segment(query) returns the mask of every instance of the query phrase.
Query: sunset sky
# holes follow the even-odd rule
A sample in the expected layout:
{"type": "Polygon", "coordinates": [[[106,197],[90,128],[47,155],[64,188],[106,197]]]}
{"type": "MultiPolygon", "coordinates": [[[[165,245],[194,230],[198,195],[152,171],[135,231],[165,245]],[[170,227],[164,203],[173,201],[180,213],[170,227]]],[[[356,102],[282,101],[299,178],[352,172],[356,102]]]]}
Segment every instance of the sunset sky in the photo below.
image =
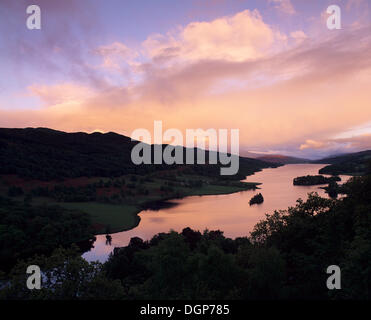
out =
{"type": "Polygon", "coordinates": [[[153,120],[162,120],[164,127],[181,129],[212,128],[240,129],[241,154],[246,151],[283,154],[303,157],[316,158],[336,153],[371,149],[371,29],[370,18],[371,0],[169,0],[109,0],[105,1],[95,0],[0,0],[0,127],[46,127],[71,132],[112,131],[128,135],[137,128],[153,129],[153,120]],[[36,3],[42,9],[42,30],[27,30],[26,25],[26,6],[36,3]],[[342,30],[328,30],[326,8],[332,4],[338,4],[342,10],[342,30]]]}

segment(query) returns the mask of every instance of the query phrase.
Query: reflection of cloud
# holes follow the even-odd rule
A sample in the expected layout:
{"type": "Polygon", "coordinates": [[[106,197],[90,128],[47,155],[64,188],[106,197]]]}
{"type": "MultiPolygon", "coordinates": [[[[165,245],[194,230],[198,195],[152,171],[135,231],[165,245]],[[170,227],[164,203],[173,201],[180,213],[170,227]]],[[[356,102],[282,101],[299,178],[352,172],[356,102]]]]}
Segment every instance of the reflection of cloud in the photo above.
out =
{"type": "Polygon", "coordinates": [[[161,224],[165,222],[166,220],[165,218],[161,217],[153,217],[149,218],[149,221],[153,223],[156,223],[161,224]]]}

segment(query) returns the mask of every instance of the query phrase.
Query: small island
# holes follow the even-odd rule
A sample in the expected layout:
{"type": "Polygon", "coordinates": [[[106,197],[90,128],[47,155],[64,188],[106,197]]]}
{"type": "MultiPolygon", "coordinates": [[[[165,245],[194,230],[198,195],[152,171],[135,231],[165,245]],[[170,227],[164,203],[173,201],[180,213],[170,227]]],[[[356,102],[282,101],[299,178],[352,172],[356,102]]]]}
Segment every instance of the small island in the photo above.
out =
{"type": "Polygon", "coordinates": [[[260,204],[264,202],[264,199],[261,193],[260,193],[256,195],[251,198],[249,202],[250,206],[254,204],[260,204]]]}
{"type": "Polygon", "coordinates": [[[341,178],[337,176],[327,177],[326,177],[322,175],[314,175],[316,176],[306,175],[308,176],[304,176],[298,177],[293,179],[293,183],[294,185],[305,186],[319,185],[326,184],[333,182],[341,181],[341,178]]]}

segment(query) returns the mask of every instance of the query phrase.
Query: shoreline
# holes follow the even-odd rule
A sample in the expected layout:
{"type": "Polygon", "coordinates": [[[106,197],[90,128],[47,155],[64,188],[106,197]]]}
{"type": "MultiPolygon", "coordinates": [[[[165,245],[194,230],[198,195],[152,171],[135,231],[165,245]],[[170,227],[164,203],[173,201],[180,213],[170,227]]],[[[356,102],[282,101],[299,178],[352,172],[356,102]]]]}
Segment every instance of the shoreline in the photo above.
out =
{"type": "MultiPolygon", "coordinates": [[[[257,186],[263,184],[258,182],[246,182],[238,181],[246,185],[243,187],[231,186],[213,185],[211,186],[230,189],[217,192],[211,192],[207,190],[187,194],[180,197],[166,197],[153,200],[146,201],[142,203],[138,206],[134,212],[131,212],[135,220],[135,222],[132,226],[128,227],[120,227],[112,228],[112,231],[107,234],[113,234],[117,233],[131,230],[136,228],[140,224],[141,219],[139,214],[143,211],[148,210],[158,210],[162,209],[166,207],[170,204],[170,206],[175,206],[178,204],[171,204],[167,201],[178,200],[190,197],[201,197],[208,196],[225,195],[252,190],[261,189],[257,186]]],[[[94,236],[104,235],[108,233],[99,231],[98,232],[94,232],[94,236]]],[[[121,205],[116,205],[119,207],[121,205]]]]}

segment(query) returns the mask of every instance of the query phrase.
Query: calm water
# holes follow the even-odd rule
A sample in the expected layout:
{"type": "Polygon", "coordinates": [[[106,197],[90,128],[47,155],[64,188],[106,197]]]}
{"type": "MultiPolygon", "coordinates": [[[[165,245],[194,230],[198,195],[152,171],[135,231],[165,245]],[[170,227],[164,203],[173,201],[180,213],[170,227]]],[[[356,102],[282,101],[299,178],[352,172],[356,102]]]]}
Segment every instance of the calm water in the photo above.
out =
{"type": "MultiPolygon", "coordinates": [[[[232,238],[249,235],[255,224],[265,217],[265,213],[271,213],[275,210],[284,209],[290,206],[294,206],[298,198],[306,199],[309,192],[317,191],[321,196],[327,196],[319,186],[293,186],[293,177],[318,174],[318,170],[324,166],[320,164],[297,164],[288,165],[274,169],[266,169],[248,177],[245,181],[262,183],[261,190],[251,191],[245,191],[228,195],[206,196],[194,196],[170,202],[178,204],[170,208],[162,209],[158,211],[146,210],[140,213],[141,221],[138,227],[128,231],[112,234],[112,244],[107,246],[105,236],[98,236],[93,249],[82,256],[89,261],[96,260],[105,261],[114,247],[126,246],[132,237],[139,237],[145,240],[160,232],[167,232],[171,230],[180,231],[186,227],[202,231],[206,229],[224,231],[225,236],[232,238]],[[264,195],[264,204],[249,206],[250,197],[260,192],[264,195]]],[[[343,183],[349,177],[341,176],[343,183]]]]}

